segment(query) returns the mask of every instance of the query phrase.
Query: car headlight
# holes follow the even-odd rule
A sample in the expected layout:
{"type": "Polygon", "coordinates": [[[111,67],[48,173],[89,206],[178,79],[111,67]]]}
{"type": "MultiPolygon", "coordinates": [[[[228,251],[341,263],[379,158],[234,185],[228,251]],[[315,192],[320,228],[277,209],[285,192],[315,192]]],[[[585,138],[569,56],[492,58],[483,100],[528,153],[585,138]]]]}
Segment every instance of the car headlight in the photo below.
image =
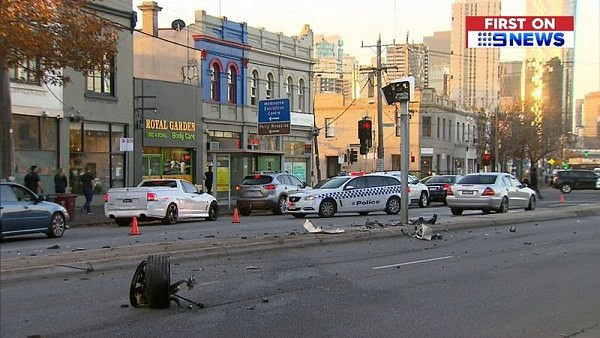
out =
{"type": "Polygon", "coordinates": [[[316,198],[316,196],[312,195],[308,195],[310,196],[305,197],[305,200],[312,201],[310,200],[315,200],[316,198]]]}

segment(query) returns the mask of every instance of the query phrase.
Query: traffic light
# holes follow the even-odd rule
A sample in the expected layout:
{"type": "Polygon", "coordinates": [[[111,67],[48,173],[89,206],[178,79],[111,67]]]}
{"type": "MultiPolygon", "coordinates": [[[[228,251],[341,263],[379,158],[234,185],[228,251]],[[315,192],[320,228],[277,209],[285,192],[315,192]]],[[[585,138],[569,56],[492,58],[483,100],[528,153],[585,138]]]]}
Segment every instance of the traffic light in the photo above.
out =
{"type": "Polygon", "coordinates": [[[358,154],[356,150],[352,149],[350,151],[350,163],[356,163],[358,158],[358,154]]]}
{"type": "Polygon", "coordinates": [[[482,165],[485,166],[489,166],[491,163],[491,154],[489,153],[484,153],[482,157],[482,165]]]}
{"type": "Polygon", "coordinates": [[[369,150],[372,146],[372,121],[366,118],[362,118],[364,119],[358,121],[358,137],[360,141],[360,154],[364,155],[368,153],[369,150]]]}
{"type": "Polygon", "coordinates": [[[416,157],[413,155],[411,155],[410,161],[414,163],[416,161],[416,157]]]}

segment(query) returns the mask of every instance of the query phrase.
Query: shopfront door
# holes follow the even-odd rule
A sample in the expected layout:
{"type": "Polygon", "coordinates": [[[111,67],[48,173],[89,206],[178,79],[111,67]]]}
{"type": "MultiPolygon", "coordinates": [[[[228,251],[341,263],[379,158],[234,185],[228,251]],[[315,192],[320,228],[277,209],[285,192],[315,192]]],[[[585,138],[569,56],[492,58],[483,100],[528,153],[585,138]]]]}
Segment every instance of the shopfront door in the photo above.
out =
{"type": "Polygon", "coordinates": [[[162,167],[163,160],[162,155],[158,154],[142,154],[142,159],[143,173],[144,179],[160,178],[163,173],[163,165],[162,167]]]}
{"type": "Polygon", "coordinates": [[[229,209],[231,209],[231,201],[232,195],[231,190],[235,188],[235,186],[231,186],[231,177],[230,156],[226,154],[213,154],[213,163],[215,163],[215,171],[214,176],[213,189],[216,194],[216,198],[221,202],[218,204],[227,204],[229,209]]]}

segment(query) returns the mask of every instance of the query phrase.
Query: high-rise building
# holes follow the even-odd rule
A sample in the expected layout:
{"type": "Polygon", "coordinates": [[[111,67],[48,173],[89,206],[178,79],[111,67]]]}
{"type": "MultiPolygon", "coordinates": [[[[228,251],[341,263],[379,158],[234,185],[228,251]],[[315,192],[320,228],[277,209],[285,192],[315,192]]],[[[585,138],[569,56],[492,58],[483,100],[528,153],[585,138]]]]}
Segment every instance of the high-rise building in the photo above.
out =
{"type": "MultiPolygon", "coordinates": [[[[541,99],[536,93],[549,90],[543,87],[554,87],[556,91],[551,94],[552,99],[557,101],[554,106],[558,105],[560,113],[560,117],[555,123],[560,123],[564,133],[573,133],[575,129],[573,113],[573,66],[574,50],[571,48],[532,48],[525,51],[525,83],[531,83],[532,86],[525,87],[523,93],[525,96],[524,101],[529,101],[540,107],[543,103],[538,101],[541,99]],[[561,82],[558,87],[555,83],[549,83],[536,80],[542,78],[545,72],[556,72],[557,65],[561,69],[560,80],[561,82]]],[[[526,0],[525,15],[548,16],[575,16],[576,0],[526,0]]],[[[543,111],[536,111],[543,116],[543,111]]],[[[558,79],[555,75],[552,79],[558,79]]]]}
{"type": "Polygon", "coordinates": [[[353,97],[352,92],[352,75],[357,63],[356,59],[345,54],[343,47],[343,41],[340,36],[336,35],[329,36],[321,35],[315,35],[314,42],[314,56],[316,63],[314,67],[315,77],[315,88],[317,93],[343,93],[345,97],[353,97]]]}
{"type": "Polygon", "coordinates": [[[423,43],[427,46],[429,55],[429,66],[428,75],[430,88],[434,88],[438,93],[448,95],[448,84],[450,73],[450,55],[451,31],[441,31],[435,32],[433,36],[429,36],[423,37],[423,43]]]}
{"type": "Polygon", "coordinates": [[[429,88],[428,65],[428,53],[427,46],[423,44],[398,44],[387,47],[386,58],[386,71],[383,80],[385,84],[400,77],[409,76],[414,76],[415,80],[415,87],[425,88],[429,88]]]}
{"type": "Polygon", "coordinates": [[[499,49],[485,48],[466,48],[466,16],[501,16],[501,0],[455,0],[452,6],[452,20],[450,78],[450,97],[458,103],[464,109],[483,109],[487,111],[495,109],[498,105],[498,81],[499,49]]]}
{"type": "Polygon", "coordinates": [[[506,62],[500,62],[499,67],[499,89],[500,109],[504,111],[514,111],[521,103],[521,78],[523,62],[521,61],[508,61],[506,62]]]}

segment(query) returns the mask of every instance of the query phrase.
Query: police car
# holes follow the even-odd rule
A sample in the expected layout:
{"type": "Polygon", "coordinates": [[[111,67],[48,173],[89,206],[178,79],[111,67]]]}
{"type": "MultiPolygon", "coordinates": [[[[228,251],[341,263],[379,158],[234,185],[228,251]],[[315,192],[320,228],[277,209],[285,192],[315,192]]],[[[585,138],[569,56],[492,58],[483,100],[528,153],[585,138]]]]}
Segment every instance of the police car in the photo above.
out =
{"type": "Polygon", "coordinates": [[[337,176],[320,182],[310,190],[293,194],[288,197],[287,213],[299,218],[309,214],[317,214],[321,217],[330,217],[339,212],[356,212],[362,215],[377,211],[384,211],[389,214],[396,214],[400,211],[401,185],[400,180],[394,176],[383,174],[370,174],[358,176],[337,176]]]}

